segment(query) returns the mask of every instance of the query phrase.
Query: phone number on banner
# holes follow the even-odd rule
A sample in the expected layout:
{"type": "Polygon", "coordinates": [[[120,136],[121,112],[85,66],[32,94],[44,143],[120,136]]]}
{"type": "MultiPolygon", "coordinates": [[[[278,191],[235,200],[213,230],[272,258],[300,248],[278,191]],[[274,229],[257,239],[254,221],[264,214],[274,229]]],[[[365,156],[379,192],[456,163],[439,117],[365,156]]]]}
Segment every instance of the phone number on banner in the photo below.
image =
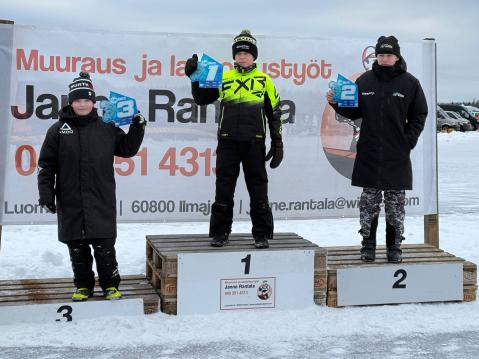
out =
{"type": "MultiPolygon", "coordinates": [[[[156,170],[166,173],[170,176],[182,176],[189,177],[197,175],[204,176],[211,176],[216,174],[216,170],[213,165],[216,154],[216,150],[211,148],[199,149],[189,146],[180,148],[170,147],[164,152],[159,154],[158,158],[154,158],[157,165],[154,166],[156,170]]],[[[142,147],[134,157],[128,158],[115,157],[114,168],[117,175],[122,176],[128,176],[133,174],[139,172],[141,176],[147,176],[150,169],[148,165],[149,161],[149,153],[147,147],[142,147]]],[[[15,152],[15,167],[18,174],[22,176],[30,176],[36,172],[38,155],[34,147],[30,145],[20,145],[15,152]]]]}

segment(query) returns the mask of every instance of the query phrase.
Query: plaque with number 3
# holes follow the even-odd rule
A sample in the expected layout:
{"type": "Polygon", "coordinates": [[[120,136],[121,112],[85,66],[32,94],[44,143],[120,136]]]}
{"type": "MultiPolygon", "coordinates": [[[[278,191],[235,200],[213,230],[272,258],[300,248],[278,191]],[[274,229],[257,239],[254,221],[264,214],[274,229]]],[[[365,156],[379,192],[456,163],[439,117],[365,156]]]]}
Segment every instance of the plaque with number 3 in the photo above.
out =
{"type": "Polygon", "coordinates": [[[119,126],[128,125],[131,123],[134,116],[138,111],[136,101],[135,99],[115,92],[110,91],[109,101],[101,101],[100,107],[103,111],[103,115],[102,118],[104,122],[114,122],[117,127],[119,126]]]}

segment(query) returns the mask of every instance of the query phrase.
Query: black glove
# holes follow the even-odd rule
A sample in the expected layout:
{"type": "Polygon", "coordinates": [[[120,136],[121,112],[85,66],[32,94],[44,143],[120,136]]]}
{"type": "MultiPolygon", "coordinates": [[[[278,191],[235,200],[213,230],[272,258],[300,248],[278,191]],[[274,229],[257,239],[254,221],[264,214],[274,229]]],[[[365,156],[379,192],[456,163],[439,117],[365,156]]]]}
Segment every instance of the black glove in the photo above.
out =
{"type": "Polygon", "coordinates": [[[144,128],[146,126],[147,122],[143,115],[139,112],[135,114],[132,120],[132,124],[135,126],[144,128]]]}
{"type": "Polygon", "coordinates": [[[270,165],[271,168],[277,168],[280,164],[282,162],[283,156],[283,144],[281,140],[273,140],[275,141],[271,141],[271,147],[265,158],[266,162],[272,158],[270,165]]]}
{"type": "Polygon", "coordinates": [[[198,56],[195,54],[193,54],[192,57],[187,60],[185,67],[185,74],[189,77],[196,71],[198,64],[198,56]]]}
{"type": "Polygon", "coordinates": [[[57,212],[56,205],[53,203],[45,203],[41,201],[39,201],[40,206],[49,213],[55,214],[57,212]]]}

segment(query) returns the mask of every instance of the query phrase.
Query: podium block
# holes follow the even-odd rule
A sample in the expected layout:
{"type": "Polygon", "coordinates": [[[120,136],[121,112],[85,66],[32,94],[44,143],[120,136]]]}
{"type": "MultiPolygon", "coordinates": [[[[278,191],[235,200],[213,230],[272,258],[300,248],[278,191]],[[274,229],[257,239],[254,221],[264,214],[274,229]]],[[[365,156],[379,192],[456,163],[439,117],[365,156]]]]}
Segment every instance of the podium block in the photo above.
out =
{"type": "Polygon", "coordinates": [[[360,246],[328,247],[327,268],[327,305],[332,307],[356,305],[394,304],[420,302],[453,301],[476,301],[477,283],[477,265],[446,252],[434,246],[423,244],[409,244],[401,246],[403,250],[403,262],[398,264],[387,262],[385,246],[378,246],[376,253],[376,260],[368,264],[360,260],[360,246]],[[352,288],[340,289],[341,280],[345,283],[352,280],[352,288]],[[384,283],[383,276],[390,276],[390,285],[384,283]],[[350,299],[354,290],[357,290],[354,299],[350,299]],[[375,288],[383,293],[372,293],[375,288]],[[370,293],[361,293],[368,290],[370,293]]]}
{"type": "Polygon", "coordinates": [[[24,323],[24,324],[37,323],[45,324],[57,322],[74,322],[84,320],[95,320],[102,317],[117,316],[143,316],[144,312],[143,298],[135,298],[110,301],[110,300],[77,302],[67,301],[59,303],[50,303],[36,304],[0,306],[0,325],[4,325],[24,323]]]}
{"type": "MultiPolygon", "coordinates": [[[[0,306],[14,306],[34,304],[46,304],[71,302],[71,296],[75,288],[71,278],[51,278],[47,279],[38,279],[6,280],[0,281],[0,306]]],[[[127,275],[122,277],[119,289],[122,293],[123,299],[135,299],[139,298],[143,299],[144,313],[149,314],[157,312],[159,304],[159,298],[157,292],[143,275],[127,275]]],[[[97,301],[99,300],[104,301],[101,288],[96,285],[94,296],[88,299],[88,302],[97,301]]]]}
{"type": "Polygon", "coordinates": [[[228,245],[219,248],[210,246],[210,238],[206,235],[146,235],[146,275],[154,287],[159,291],[161,300],[161,311],[170,314],[177,314],[177,294],[178,254],[189,253],[254,252],[263,253],[269,251],[302,250],[314,250],[314,267],[313,300],[317,305],[326,305],[327,282],[326,261],[326,250],[294,233],[275,233],[274,239],[270,240],[270,248],[259,250],[254,248],[254,240],[250,234],[232,234],[228,245]]]}

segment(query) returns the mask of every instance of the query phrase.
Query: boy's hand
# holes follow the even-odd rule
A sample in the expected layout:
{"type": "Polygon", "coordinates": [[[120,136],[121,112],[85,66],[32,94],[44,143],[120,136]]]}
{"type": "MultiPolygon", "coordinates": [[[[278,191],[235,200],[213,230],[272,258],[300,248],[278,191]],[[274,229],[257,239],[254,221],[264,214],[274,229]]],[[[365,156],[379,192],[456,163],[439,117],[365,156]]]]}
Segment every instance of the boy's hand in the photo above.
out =
{"type": "Polygon", "coordinates": [[[198,56],[195,54],[193,54],[192,57],[187,60],[185,67],[185,74],[189,77],[196,71],[198,64],[198,56]]]}
{"type": "Polygon", "coordinates": [[[266,156],[265,161],[272,159],[270,163],[270,167],[273,168],[277,168],[280,164],[282,162],[283,156],[283,144],[281,140],[274,140],[276,141],[271,141],[271,147],[267,155],[266,156]]]}
{"type": "Polygon", "coordinates": [[[40,200],[39,202],[40,206],[44,209],[49,213],[55,214],[57,211],[56,205],[53,203],[42,203],[40,200]]]}
{"type": "Polygon", "coordinates": [[[329,90],[326,94],[326,98],[328,102],[328,103],[332,104],[336,104],[336,102],[332,99],[334,98],[334,94],[332,90],[329,90]]]}
{"type": "Polygon", "coordinates": [[[132,120],[132,124],[135,126],[144,128],[146,126],[147,122],[145,118],[142,114],[138,112],[138,113],[135,114],[132,120]]]}

